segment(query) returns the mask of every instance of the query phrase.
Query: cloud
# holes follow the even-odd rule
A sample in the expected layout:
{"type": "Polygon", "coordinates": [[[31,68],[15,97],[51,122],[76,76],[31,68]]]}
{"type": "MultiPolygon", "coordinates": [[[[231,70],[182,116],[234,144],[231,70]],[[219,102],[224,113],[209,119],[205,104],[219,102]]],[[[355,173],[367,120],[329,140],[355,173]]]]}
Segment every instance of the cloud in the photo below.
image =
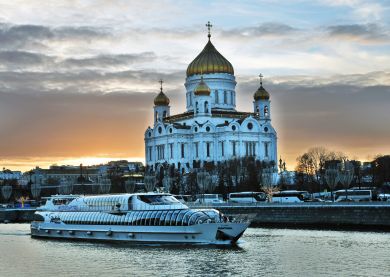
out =
{"type": "Polygon", "coordinates": [[[60,27],[52,28],[47,26],[33,25],[17,25],[1,23],[0,26],[0,49],[10,50],[33,49],[45,49],[48,41],[77,41],[90,42],[95,39],[105,38],[106,37],[111,35],[107,30],[90,27],[81,26],[79,27],[60,27]]]}
{"type": "Polygon", "coordinates": [[[222,31],[222,35],[227,37],[232,36],[240,36],[244,37],[253,38],[271,36],[283,36],[290,35],[293,33],[298,31],[298,29],[282,23],[274,22],[267,22],[269,23],[264,23],[260,25],[252,27],[246,27],[222,31]]]}
{"type": "Polygon", "coordinates": [[[0,54],[0,70],[26,70],[26,68],[33,67],[41,66],[51,64],[54,62],[53,58],[42,54],[23,51],[2,51],[0,54]]]}
{"type": "Polygon", "coordinates": [[[69,58],[64,60],[61,65],[65,67],[72,68],[93,68],[101,70],[102,69],[108,67],[127,66],[131,64],[137,63],[152,62],[157,58],[155,53],[151,52],[143,52],[145,53],[131,54],[116,54],[118,55],[111,54],[103,54],[91,57],[85,58],[69,58]]]}
{"type": "Polygon", "coordinates": [[[389,32],[385,29],[375,24],[351,24],[349,25],[335,25],[327,27],[328,34],[332,37],[352,40],[356,40],[364,42],[379,42],[390,43],[390,37],[389,32]]]}

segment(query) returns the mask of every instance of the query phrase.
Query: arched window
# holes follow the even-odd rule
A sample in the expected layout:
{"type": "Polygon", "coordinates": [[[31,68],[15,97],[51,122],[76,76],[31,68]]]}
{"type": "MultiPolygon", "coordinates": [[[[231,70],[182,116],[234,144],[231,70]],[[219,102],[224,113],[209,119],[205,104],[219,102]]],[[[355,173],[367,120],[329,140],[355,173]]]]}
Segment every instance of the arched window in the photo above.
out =
{"type": "Polygon", "coordinates": [[[197,103],[196,101],[196,109],[195,107],[196,113],[199,113],[198,101],[197,103]]]}
{"type": "Polygon", "coordinates": [[[165,110],[163,113],[163,117],[164,119],[167,115],[167,112],[165,110]]]}
{"type": "Polygon", "coordinates": [[[224,104],[227,104],[227,91],[224,91],[224,104]]]}
{"type": "Polygon", "coordinates": [[[264,109],[264,116],[267,117],[269,116],[268,106],[265,106],[264,109]]]}
{"type": "Polygon", "coordinates": [[[208,110],[208,104],[207,100],[204,104],[204,109],[205,113],[206,113],[210,112],[208,110]]]}
{"type": "Polygon", "coordinates": [[[159,120],[158,119],[158,112],[156,110],[155,115],[155,121],[159,120]]]}
{"type": "Polygon", "coordinates": [[[259,112],[259,107],[257,105],[256,110],[257,115],[259,115],[260,111],[259,112]]]}
{"type": "Polygon", "coordinates": [[[215,90],[214,95],[215,93],[215,103],[218,104],[219,103],[219,99],[218,90],[215,90]]]}

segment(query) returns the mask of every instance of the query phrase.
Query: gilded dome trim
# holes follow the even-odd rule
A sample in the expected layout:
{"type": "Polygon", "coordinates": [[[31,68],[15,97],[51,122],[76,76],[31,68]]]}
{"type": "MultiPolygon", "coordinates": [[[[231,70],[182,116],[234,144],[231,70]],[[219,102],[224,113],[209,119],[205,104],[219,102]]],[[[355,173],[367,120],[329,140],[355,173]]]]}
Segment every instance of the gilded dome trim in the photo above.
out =
{"type": "Polygon", "coordinates": [[[197,86],[194,92],[195,95],[199,96],[201,95],[205,96],[209,96],[211,92],[211,91],[207,84],[204,82],[203,77],[204,76],[201,76],[201,80],[197,86]]]}
{"type": "Polygon", "coordinates": [[[187,69],[187,77],[194,75],[202,74],[219,73],[226,73],[234,75],[234,70],[232,65],[227,59],[223,57],[209,40],[201,52],[189,65],[187,69]]]}
{"type": "Polygon", "coordinates": [[[255,93],[254,96],[254,100],[269,100],[270,96],[268,92],[264,89],[262,85],[261,85],[255,93]]]}
{"type": "Polygon", "coordinates": [[[170,102],[169,98],[161,91],[160,92],[154,99],[154,105],[157,106],[168,106],[170,102]]]}

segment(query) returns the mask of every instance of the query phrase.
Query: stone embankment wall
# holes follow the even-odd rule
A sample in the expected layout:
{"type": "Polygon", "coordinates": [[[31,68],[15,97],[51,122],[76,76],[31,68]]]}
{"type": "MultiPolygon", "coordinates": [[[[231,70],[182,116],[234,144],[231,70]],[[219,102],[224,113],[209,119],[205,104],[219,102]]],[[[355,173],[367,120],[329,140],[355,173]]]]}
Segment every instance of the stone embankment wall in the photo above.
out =
{"type": "MultiPolygon", "coordinates": [[[[376,202],[370,203],[310,203],[288,204],[261,203],[254,205],[235,205],[226,204],[210,206],[191,206],[191,208],[215,208],[227,215],[235,217],[244,217],[248,215],[253,218],[251,226],[298,227],[329,228],[340,227],[350,227],[360,229],[386,229],[390,230],[390,203],[376,202]]],[[[0,209],[0,222],[31,222],[35,209],[0,209]]]]}
{"type": "Polygon", "coordinates": [[[300,226],[324,228],[339,227],[374,228],[383,228],[390,229],[390,205],[386,204],[356,204],[352,203],[344,204],[335,204],[329,203],[318,205],[303,204],[266,204],[254,206],[249,206],[245,205],[239,206],[235,206],[215,207],[228,215],[233,215],[253,214],[254,218],[252,222],[253,226],[272,226],[279,227],[300,226]]]}
{"type": "Polygon", "coordinates": [[[33,218],[33,214],[35,213],[35,209],[0,209],[0,223],[5,222],[5,223],[10,222],[16,222],[20,223],[25,222],[31,222],[33,218]]]}

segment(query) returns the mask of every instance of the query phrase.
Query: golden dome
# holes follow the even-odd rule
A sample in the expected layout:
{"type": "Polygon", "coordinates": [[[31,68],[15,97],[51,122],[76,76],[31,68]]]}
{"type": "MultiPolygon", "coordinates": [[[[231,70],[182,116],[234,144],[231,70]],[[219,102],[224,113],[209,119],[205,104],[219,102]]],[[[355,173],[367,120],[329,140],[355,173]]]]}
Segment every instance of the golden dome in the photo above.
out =
{"type": "Polygon", "coordinates": [[[198,74],[222,73],[234,74],[234,70],[232,64],[218,52],[210,40],[208,42],[202,51],[189,65],[187,69],[187,77],[198,74]]]}
{"type": "Polygon", "coordinates": [[[201,80],[197,86],[194,92],[195,95],[200,95],[209,96],[211,91],[210,90],[210,89],[204,81],[203,78],[203,76],[201,76],[201,80]]]}
{"type": "Polygon", "coordinates": [[[255,101],[260,100],[269,100],[270,96],[268,92],[263,88],[262,83],[261,85],[255,93],[254,95],[254,99],[255,101]]]}
{"type": "Polygon", "coordinates": [[[159,94],[155,97],[154,101],[154,105],[157,106],[168,106],[170,102],[169,98],[162,92],[162,89],[159,94]]]}

